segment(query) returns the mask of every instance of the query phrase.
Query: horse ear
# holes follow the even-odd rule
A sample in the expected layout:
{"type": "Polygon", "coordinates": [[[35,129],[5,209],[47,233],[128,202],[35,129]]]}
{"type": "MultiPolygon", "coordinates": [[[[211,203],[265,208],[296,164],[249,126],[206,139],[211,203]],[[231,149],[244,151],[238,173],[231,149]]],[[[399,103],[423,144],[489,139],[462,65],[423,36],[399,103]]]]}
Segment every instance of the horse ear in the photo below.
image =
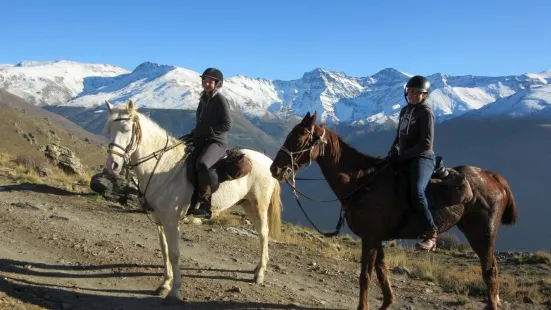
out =
{"type": "Polygon", "coordinates": [[[110,114],[112,113],[113,105],[107,100],[105,100],[105,104],[107,108],[108,113],[110,114]]]}
{"type": "Polygon", "coordinates": [[[310,122],[311,117],[310,112],[307,112],[307,113],[304,117],[301,122],[301,124],[309,124],[310,122]]]}
{"type": "Polygon", "coordinates": [[[312,121],[311,123],[313,126],[316,122],[317,116],[317,110],[316,110],[313,115],[312,117],[312,121]]]}
{"type": "Polygon", "coordinates": [[[132,100],[129,99],[127,103],[127,110],[129,114],[131,114],[135,112],[136,108],[136,107],[132,100]]]}

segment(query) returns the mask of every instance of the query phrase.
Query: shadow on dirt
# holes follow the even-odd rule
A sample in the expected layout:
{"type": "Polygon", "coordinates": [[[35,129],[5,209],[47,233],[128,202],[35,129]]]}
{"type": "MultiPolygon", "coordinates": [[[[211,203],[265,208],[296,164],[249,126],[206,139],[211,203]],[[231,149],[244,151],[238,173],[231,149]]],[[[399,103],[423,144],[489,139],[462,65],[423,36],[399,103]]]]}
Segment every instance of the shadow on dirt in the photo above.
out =
{"type": "Polygon", "coordinates": [[[0,185],[0,191],[31,191],[39,193],[52,194],[63,196],[97,196],[97,193],[84,193],[68,191],[64,189],[59,188],[44,184],[26,183],[22,183],[20,184],[0,185]]]}
{"type": "MultiPolygon", "coordinates": [[[[92,278],[133,277],[139,282],[139,277],[150,276],[158,277],[162,274],[160,271],[156,272],[147,271],[147,269],[160,269],[161,265],[116,264],[83,266],[55,265],[6,259],[0,259],[0,271],[7,276],[0,277],[0,290],[4,292],[9,296],[27,304],[31,304],[50,309],[82,309],[86,310],[97,309],[195,309],[203,310],[212,309],[323,309],[326,308],[304,307],[292,304],[283,304],[247,301],[218,301],[208,300],[204,301],[188,300],[177,306],[162,306],[163,297],[153,296],[153,290],[130,290],[110,288],[101,289],[33,282],[29,280],[19,279],[21,275],[37,277],[60,278],[92,278]],[[130,294],[133,296],[116,296],[121,294],[130,294]]],[[[218,275],[214,276],[205,275],[206,272],[252,273],[248,270],[241,270],[182,268],[184,278],[206,278],[250,282],[250,280],[218,275]],[[188,273],[201,270],[203,274],[199,275],[188,273]]]]}

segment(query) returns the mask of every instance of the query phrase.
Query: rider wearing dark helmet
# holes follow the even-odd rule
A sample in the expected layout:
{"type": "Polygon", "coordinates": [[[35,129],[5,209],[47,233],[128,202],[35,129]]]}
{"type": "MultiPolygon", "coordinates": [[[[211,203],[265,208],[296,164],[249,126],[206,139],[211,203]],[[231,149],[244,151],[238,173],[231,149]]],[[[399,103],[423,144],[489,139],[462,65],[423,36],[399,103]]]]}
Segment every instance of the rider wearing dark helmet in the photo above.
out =
{"type": "Polygon", "coordinates": [[[416,211],[421,214],[424,220],[424,228],[423,241],[416,244],[416,248],[422,250],[432,250],[436,247],[437,228],[429,209],[425,191],[435,167],[435,158],[433,149],[434,131],[434,116],[432,108],[426,101],[430,88],[430,82],[426,77],[416,75],[410,78],[405,87],[404,96],[408,104],[400,110],[397,133],[388,156],[393,165],[399,165],[403,167],[409,186],[409,199],[416,211]]]}
{"type": "Polygon", "coordinates": [[[196,125],[191,134],[193,138],[194,154],[197,154],[197,160],[195,165],[197,178],[197,192],[200,205],[197,209],[195,205],[190,206],[191,209],[190,214],[198,217],[211,218],[211,200],[212,190],[211,185],[213,181],[217,182],[217,177],[215,169],[210,169],[225,153],[228,148],[228,140],[227,133],[231,129],[232,123],[228,104],[227,100],[219,91],[223,84],[223,75],[221,71],[215,68],[207,68],[201,76],[203,91],[196,112],[196,125]]]}

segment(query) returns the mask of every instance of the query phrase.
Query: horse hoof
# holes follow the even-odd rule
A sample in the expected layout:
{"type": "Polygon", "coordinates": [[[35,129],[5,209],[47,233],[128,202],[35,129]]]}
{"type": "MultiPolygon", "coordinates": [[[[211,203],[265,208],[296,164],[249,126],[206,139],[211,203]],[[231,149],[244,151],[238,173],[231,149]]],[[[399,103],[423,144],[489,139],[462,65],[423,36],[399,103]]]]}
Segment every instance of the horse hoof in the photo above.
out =
{"type": "Polygon", "coordinates": [[[165,306],[170,306],[179,305],[183,304],[183,300],[177,297],[170,295],[169,295],[165,297],[162,304],[165,306]]]}
{"type": "Polygon", "coordinates": [[[154,295],[159,296],[166,295],[170,290],[170,289],[163,287],[159,287],[155,290],[154,295]]]}
{"type": "Polygon", "coordinates": [[[257,284],[262,284],[264,281],[264,275],[262,275],[256,274],[254,278],[254,282],[257,284]]]}

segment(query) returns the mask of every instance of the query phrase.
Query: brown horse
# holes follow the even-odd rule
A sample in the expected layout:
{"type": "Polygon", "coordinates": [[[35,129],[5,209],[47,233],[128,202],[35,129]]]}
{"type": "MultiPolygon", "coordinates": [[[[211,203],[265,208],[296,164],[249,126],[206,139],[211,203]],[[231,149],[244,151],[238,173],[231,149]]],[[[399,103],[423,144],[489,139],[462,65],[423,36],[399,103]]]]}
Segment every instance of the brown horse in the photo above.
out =
{"type": "MultiPolygon", "coordinates": [[[[343,141],[335,132],[316,124],[317,112],[312,115],[308,112],[301,122],[292,129],[270,167],[273,176],[280,181],[293,177],[299,169],[315,161],[320,167],[329,185],[340,200],[344,208],[345,219],[352,232],[361,237],[362,245],[361,270],[359,281],[360,289],[358,309],[368,309],[368,286],[372,278],[372,271],[374,267],[383,292],[383,303],[380,309],[388,309],[393,302],[394,296],[389,279],[388,269],[385,264],[382,241],[396,239],[417,239],[421,233],[420,219],[414,215],[406,202],[404,195],[397,194],[395,174],[387,159],[380,159],[361,153],[343,141]]],[[[471,166],[460,166],[447,169],[464,178],[468,194],[459,196],[463,197],[462,203],[450,205],[445,203],[440,190],[445,191],[444,187],[439,187],[437,180],[433,179],[427,190],[429,203],[439,234],[456,226],[464,233],[480,260],[483,279],[487,288],[487,305],[484,309],[497,309],[499,302],[498,268],[494,253],[495,241],[499,223],[511,225],[517,221],[517,207],[512,193],[505,179],[496,173],[471,166]]]]}

